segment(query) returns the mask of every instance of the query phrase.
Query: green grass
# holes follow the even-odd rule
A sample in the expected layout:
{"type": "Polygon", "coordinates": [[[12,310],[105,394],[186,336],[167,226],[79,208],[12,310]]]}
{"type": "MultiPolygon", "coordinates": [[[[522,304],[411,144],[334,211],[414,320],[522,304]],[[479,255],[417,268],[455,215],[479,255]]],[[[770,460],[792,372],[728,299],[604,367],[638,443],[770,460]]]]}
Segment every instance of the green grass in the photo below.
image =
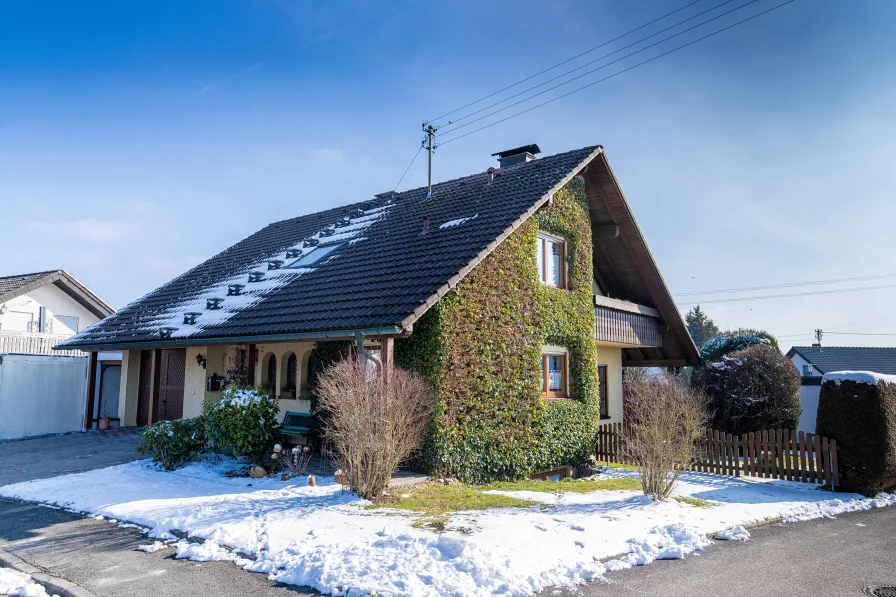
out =
{"type": "Polygon", "coordinates": [[[691,497],[687,497],[673,496],[672,500],[673,499],[678,502],[690,505],[695,507],[702,508],[706,508],[715,505],[711,502],[698,498],[691,497]]]}
{"type": "Polygon", "coordinates": [[[637,470],[637,467],[633,465],[617,463],[612,463],[604,461],[597,462],[597,466],[617,469],[633,471],[637,470]]]}
{"type": "Polygon", "coordinates": [[[452,514],[459,511],[482,510],[493,508],[521,508],[538,506],[539,502],[486,492],[493,490],[508,491],[530,491],[550,493],[568,492],[583,493],[594,491],[640,490],[640,482],[632,478],[617,479],[595,480],[585,479],[579,480],[567,479],[557,482],[526,480],[511,482],[499,482],[481,486],[462,485],[446,485],[434,483],[408,489],[396,501],[371,504],[366,509],[388,508],[410,512],[415,517],[414,526],[441,532],[452,514]]]}
{"type": "Polygon", "coordinates": [[[601,490],[611,491],[618,490],[641,490],[641,484],[637,479],[628,477],[601,480],[583,479],[577,480],[568,478],[557,482],[526,480],[511,482],[496,482],[483,487],[487,489],[506,491],[529,491],[551,493],[569,492],[584,493],[601,490]]]}

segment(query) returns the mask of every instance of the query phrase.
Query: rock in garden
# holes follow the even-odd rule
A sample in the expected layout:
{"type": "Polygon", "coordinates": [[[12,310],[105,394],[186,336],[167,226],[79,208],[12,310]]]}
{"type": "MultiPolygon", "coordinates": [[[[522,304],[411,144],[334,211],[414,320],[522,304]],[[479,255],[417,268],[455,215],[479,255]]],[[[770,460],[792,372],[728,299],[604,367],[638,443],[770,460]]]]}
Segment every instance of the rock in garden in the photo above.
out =
{"type": "Polygon", "coordinates": [[[263,467],[259,465],[255,465],[250,468],[249,472],[249,476],[256,479],[265,477],[268,475],[267,470],[263,467]]]}
{"type": "Polygon", "coordinates": [[[314,475],[309,475],[308,478],[308,485],[314,487],[312,486],[316,486],[316,480],[314,475]]]}

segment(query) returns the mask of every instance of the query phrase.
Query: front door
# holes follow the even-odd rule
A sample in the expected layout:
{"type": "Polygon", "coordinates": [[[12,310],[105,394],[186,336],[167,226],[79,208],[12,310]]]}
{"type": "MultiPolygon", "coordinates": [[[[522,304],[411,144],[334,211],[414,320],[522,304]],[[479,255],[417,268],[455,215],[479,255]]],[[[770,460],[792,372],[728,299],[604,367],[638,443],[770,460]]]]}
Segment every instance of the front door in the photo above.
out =
{"type": "Polygon", "coordinates": [[[160,368],[158,416],[158,420],[171,420],[183,418],[186,353],[186,349],[165,349],[161,351],[160,368]]]}

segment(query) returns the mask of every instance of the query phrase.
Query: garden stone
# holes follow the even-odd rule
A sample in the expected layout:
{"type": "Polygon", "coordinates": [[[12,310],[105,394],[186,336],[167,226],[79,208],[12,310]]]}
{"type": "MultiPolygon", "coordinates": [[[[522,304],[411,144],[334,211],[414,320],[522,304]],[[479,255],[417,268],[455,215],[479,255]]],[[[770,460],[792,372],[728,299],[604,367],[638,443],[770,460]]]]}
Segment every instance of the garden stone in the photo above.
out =
{"type": "Polygon", "coordinates": [[[263,466],[255,465],[250,468],[249,473],[249,477],[257,479],[267,477],[268,473],[267,471],[263,466]]]}

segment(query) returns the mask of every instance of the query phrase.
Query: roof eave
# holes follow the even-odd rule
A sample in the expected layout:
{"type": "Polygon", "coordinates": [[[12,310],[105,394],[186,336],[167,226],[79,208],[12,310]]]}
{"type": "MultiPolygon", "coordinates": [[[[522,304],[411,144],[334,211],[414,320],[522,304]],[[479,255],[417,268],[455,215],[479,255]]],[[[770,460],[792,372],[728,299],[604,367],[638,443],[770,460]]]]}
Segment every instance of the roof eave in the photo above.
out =
{"type": "Polygon", "coordinates": [[[229,344],[302,341],[323,341],[353,339],[359,332],[365,336],[373,337],[392,336],[401,336],[405,334],[407,326],[382,326],[380,327],[278,334],[229,336],[225,337],[195,338],[185,338],[160,341],[123,342],[115,343],[87,342],[68,343],[64,342],[54,346],[52,350],[71,350],[75,349],[84,351],[101,350],[125,350],[193,346],[202,346],[212,344],[229,344]]]}

